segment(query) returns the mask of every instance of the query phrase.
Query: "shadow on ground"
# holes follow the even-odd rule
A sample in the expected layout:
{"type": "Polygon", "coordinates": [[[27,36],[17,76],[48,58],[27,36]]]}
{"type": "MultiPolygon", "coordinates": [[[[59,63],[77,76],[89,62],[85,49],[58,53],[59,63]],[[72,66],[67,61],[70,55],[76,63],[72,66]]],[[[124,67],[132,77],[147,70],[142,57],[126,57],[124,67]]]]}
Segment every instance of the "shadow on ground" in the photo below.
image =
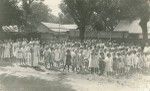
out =
{"type": "Polygon", "coordinates": [[[19,77],[5,74],[1,74],[3,75],[0,75],[0,82],[1,88],[0,86],[0,91],[2,90],[3,91],[76,91],[72,89],[71,90],[71,86],[64,84],[61,82],[65,80],[65,74],[59,74],[58,77],[59,79],[52,81],[48,81],[41,79],[30,76],[30,77],[21,78],[19,77]]]}
{"type": "Polygon", "coordinates": [[[13,66],[11,62],[9,61],[4,60],[0,60],[0,67],[13,66]]]}

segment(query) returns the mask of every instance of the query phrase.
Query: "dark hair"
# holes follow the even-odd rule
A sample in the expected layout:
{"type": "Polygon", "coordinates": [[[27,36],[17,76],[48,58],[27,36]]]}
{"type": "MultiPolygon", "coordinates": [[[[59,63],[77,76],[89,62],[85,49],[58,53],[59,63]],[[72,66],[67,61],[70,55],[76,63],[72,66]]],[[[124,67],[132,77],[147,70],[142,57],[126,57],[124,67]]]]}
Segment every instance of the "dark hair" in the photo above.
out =
{"type": "Polygon", "coordinates": [[[103,51],[102,53],[101,51],[100,55],[104,55],[103,51]]]}
{"type": "Polygon", "coordinates": [[[69,53],[70,53],[70,52],[69,48],[66,52],[69,53]]]}

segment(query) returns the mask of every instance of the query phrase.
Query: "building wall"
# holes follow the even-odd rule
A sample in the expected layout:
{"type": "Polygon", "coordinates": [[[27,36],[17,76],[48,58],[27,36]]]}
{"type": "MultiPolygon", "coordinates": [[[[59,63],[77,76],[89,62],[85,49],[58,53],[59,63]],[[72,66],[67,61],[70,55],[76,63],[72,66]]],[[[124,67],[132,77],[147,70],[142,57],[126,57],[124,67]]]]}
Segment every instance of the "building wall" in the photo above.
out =
{"type": "Polygon", "coordinates": [[[42,24],[40,24],[37,29],[38,32],[43,33],[53,33],[53,31],[52,31],[48,28],[42,24]]]}
{"type": "Polygon", "coordinates": [[[41,39],[44,40],[49,40],[54,39],[55,36],[53,34],[49,33],[41,33],[41,39]]]}
{"type": "MultiPolygon", "coordinates": [[[[85,32],[85,38],[126,38],[130,35],[126,32],[113,32],[115,31],[111,32],[99,31],[100,32],[96,31],[94,32],[92,31],[89,31],[85,32]]],[[[70,31],[69,34],[70,37],[79,37],[79,31],[70,31]]]]}

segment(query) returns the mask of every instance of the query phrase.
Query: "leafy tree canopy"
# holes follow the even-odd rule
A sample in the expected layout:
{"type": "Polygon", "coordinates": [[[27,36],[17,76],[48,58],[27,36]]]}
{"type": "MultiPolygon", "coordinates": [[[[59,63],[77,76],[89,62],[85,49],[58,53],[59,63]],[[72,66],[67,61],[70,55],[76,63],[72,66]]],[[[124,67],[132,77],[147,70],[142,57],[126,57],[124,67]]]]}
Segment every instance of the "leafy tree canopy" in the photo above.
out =
{"type": "Polygon", "coordinates": [[[4,25],[20,25],[22,22],[22,17],[23,13],[19,8],[17,5],[18,5],[18,2],[15,0],[0,0],[0,27],[4,25]]]}

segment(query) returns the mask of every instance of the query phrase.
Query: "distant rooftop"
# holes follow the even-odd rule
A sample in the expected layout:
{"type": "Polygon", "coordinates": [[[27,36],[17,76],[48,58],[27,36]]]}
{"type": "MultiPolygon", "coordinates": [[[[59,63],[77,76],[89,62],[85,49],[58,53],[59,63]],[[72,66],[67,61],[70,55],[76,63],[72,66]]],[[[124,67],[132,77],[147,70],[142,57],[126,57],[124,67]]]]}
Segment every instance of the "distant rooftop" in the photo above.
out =
{"type": "MultiPolygon", "coordinates": [[[[142,30],[139,24],[140,20],[129,21],[127,20],[121,20],[119,24],[118,24],[114,30],[115,31],[124,31],[135,34],[142,34],[142,30]]],[[[150,20],[147,25],[148,27],[148,33],[150,33],[150,20]]]]}
{"type": "Polygon", "coordinates": [[[3,32],[18,32],[18,28],[17,25],[11,26],[12,25],[8,26],[2,26],[3,32]]]}
{"type": "Polygon", "coordinates": [[[62,25],[64,24],[60,24],[52,23],[42,22],[42,24],[51,30],[57,32],[67,32],[68,31],[77,29],[77,25],[73,24],[66,24],[62,25]]]}

